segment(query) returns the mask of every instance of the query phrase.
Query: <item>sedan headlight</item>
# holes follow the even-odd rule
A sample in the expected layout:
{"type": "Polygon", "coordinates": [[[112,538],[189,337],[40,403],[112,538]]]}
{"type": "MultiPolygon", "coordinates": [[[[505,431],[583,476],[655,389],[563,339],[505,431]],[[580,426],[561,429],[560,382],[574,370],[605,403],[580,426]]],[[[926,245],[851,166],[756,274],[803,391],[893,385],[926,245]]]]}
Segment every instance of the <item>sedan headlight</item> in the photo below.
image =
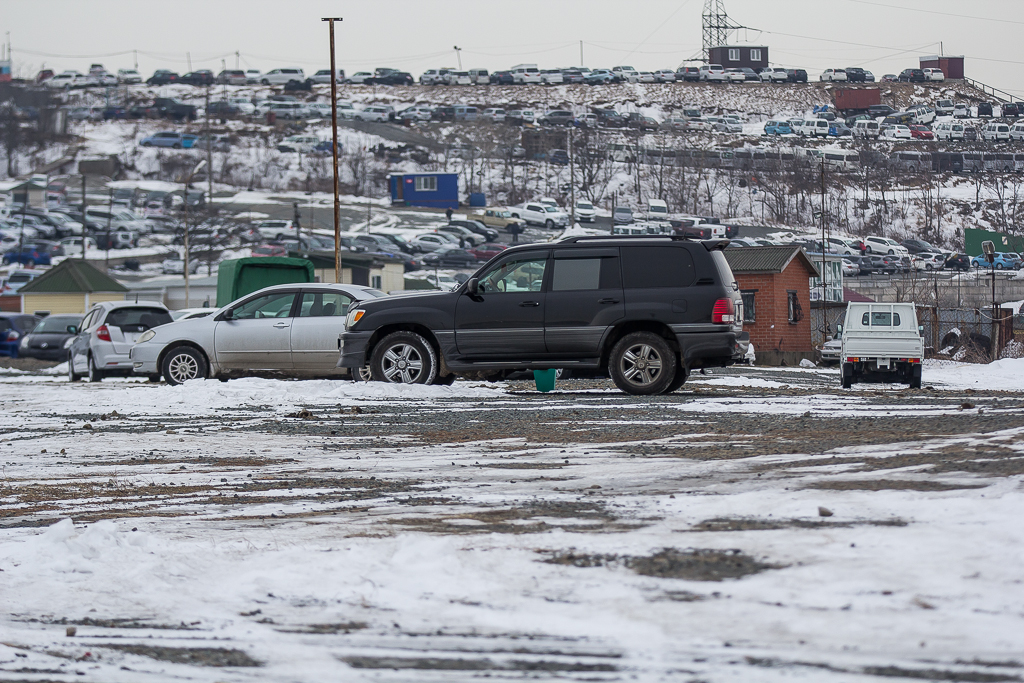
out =
{"type": "Polygon", "coordinates": [[[156,331],[152,329],[146,331],[138,338],[136,343],[144,343],[149,341],[156,336],[156,331]]]}
{"type": "Polygon", "coordinates": [[[365,311],[361,309],[354,309],[349,311],[346,318],[345,327],[346,331],[350,329],[365,315],[365,311]]]}

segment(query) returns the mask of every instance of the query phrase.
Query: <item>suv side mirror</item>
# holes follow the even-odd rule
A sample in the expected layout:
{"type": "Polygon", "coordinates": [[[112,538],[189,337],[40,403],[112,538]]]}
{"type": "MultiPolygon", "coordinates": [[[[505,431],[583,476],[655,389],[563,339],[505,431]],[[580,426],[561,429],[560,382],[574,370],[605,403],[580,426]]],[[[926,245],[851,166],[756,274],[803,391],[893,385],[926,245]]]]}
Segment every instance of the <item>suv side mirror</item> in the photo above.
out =
{"type": "Polygon", "coordinates": [[[843,325],[841,324],[837,324],[837,330],[840,334],[843,330],[843,325]]]}
{"type": "Polygon", "coordinates": [[[79,332],[79,328],[75,325],[68,325],[66,328],[67,333],[77,335],[79,332]]]}
{"type": "Polygon", "coordinates": [[[479,290],[478,285],[478,278],[470,278],[467,282],[467,292],[471,295],[478,295],[479,290]]]}

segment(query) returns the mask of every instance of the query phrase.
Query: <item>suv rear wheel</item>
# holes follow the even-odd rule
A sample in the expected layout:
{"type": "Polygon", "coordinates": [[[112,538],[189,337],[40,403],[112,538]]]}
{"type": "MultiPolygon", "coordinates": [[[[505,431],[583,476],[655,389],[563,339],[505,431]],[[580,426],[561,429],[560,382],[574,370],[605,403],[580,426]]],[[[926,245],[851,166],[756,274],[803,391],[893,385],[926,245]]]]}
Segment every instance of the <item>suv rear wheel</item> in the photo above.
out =
{"type": "Polygon", "coordinates": [[[436,377],[438,365],[436,355],[430,344],[420,335],[413,332],[401,331],[389,334],[376,346],[371,357],[370,368],[373,380],[394,383],[433,384],[436,377]]]}
{"type": "Polygon", "coordinates": [[[610,374],[617,387],[627,393],[637,395],[651,395],[663,393],[670,387],[676,376],[677,363],[675,354],[664,339],[658,335],[650,332],[634,332],[625,336],[616,343],[611,352],[609,363],[610,374]]]}

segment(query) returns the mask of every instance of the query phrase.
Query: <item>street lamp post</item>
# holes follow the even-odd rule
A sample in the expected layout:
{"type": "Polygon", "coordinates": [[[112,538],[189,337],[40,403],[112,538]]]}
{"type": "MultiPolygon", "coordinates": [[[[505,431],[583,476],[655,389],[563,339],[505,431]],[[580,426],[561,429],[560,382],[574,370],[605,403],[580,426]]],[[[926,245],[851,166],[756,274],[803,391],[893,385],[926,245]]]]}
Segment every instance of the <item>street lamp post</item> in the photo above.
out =
{"type": "Polygon", "coordinates": [[[188,206],[188,190],[191,181],[195,174],[207,165],[206,158],[197,163],[190,174],[184,179],[184,229],[183,240],[184,250],[183,269],[185,285],[186,308],[190,308],[190,275],[189,271],[190,259],[189,221],[188,206]]]}

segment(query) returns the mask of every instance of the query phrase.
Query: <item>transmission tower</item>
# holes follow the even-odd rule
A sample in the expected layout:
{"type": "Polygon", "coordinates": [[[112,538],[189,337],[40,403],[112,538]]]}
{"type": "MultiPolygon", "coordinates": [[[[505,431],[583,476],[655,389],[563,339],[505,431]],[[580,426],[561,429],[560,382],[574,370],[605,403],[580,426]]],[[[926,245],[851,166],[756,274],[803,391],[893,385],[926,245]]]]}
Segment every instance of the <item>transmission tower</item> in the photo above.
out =
{"type": "Polygon", "coordinates": [[[703,57],[710,61],[710,48],[727,44],[729,31],[743,27],[733,22],[728,16],[724,7],[724,0],[706,0],[702,16],[703,22],[703,57]]]}

